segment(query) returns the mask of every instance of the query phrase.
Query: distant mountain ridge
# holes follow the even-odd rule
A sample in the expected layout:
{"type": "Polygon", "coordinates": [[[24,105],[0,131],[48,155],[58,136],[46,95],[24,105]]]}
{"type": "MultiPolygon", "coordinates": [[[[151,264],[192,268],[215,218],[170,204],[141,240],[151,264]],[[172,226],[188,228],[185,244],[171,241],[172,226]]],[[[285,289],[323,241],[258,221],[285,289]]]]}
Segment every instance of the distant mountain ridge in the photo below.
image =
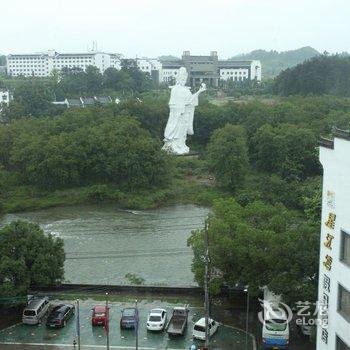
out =
{"type": "Polygon", "coordinates": [[[161,55],[163,56],[159,56],[158,58],[161,62],[174,61],[180,60],[180,58],[172,55],[161,55]]]}
{"type": "Polygon", "coordinates": [[[262,64],[262,70],[264,78],[271,78],[276,76],[283,70],[294,66],[320,54],[317,50],[309,46],[307,46],[298,49],[280,52],[274,50],[268,51],[260,49],[251,52],[246,54],[241,54],[233,56],[232,59],[253,59],[260,60],[262,64]]]}

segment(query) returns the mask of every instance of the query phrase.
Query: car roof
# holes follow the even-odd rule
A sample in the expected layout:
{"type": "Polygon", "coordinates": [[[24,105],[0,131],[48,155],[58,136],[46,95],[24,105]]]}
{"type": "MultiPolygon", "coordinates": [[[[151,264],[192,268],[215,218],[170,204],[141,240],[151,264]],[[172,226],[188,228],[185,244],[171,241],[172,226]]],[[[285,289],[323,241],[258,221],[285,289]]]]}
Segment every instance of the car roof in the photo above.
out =
{"type": "Polygon", "coordinates": [[[129,315],[134,315],[136,313],[136,309],[134,308],[125,308],[121,311],[124,313],[122,314],[126,316],[129,315]]]}
{"type": "Polygon", "coordinates": [[[45,300],[47,300],[46,296],[45,298],[35,299],[31,300],[26,307],[26,309],[35,309],[45,300]]]}
{"type": "Polygon", "coordinates": [[[164,312],[166,312],[166,310],[162,309],[153,309],[150,311],[150,315],[160,315],[164,312]]]}
{"type": "Polygon", "coordinates": [[[93,308],[95,312],[105,312],[106,310],[106,306],[104,305],[100,305],[96,306],[93,308]]]}
{"type": "MultiPolygon", "coordinates": [[[[195,325],[202,326],[204,327],[205,325],[205,317],[204,317],[200,319],[195,323],[195,325]]],[[[214,319],[209,319],[209,323],[211,323],[213,320],[214,319]]]]}
{"type": "Polygon", "coordinates": [[[281,308],[274,308],[272,309],[267,311],[265,315],[265,320],[270,320],[275,319],[286,320],[287,318],[286,312],[281,308]]]}
{"type": "Polygon", "coordinates": [[[56,304],[52,310],[52,312],[58,312],[66,310],[68,308],[72,307],[72,305],[70,304],[58,304],[57,306],[56,304]]]}

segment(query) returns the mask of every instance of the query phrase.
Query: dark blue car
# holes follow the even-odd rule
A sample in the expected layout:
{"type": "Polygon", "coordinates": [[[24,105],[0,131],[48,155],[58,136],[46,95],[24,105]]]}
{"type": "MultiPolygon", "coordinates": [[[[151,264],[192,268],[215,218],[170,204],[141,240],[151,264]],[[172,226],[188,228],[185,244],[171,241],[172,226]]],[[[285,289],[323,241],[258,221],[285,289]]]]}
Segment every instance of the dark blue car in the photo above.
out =
{"type": "Polygon", "coordinates": [[[137,326],[138,320],[138,311],[136,308],[130,307],[132,308],[124,308],[122,311],[122,313],[120,323],[120,328],[123,329],[133,329],[137,326]]]}

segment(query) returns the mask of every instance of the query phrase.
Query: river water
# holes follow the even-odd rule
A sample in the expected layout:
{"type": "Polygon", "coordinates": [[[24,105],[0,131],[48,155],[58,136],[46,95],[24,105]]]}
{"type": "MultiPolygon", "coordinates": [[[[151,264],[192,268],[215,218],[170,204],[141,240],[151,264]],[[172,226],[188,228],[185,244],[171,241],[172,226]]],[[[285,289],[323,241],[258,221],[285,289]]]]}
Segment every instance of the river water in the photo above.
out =
{"type": "Polygon", "coordinates": [[[72,283],[112,284],[130,284],[130,280],[124,276],[128,273],[144,279],[146,285],[189,286],[196,285],[191,271],[192,251],[187,245],[187,240],[192,230],[202,228],[209,209],[192,205],[180,205],[152,210],[139,211],[129,210],[121,210],[112,205],[86,205],[82,206],[59,207],[30,212],[6,214],[0,222],[1,226],[17,219],[25,220],[38,223],[46,233],[50,233],[63,239],[66,253],[65,274],[65,281],[72,283]]]}

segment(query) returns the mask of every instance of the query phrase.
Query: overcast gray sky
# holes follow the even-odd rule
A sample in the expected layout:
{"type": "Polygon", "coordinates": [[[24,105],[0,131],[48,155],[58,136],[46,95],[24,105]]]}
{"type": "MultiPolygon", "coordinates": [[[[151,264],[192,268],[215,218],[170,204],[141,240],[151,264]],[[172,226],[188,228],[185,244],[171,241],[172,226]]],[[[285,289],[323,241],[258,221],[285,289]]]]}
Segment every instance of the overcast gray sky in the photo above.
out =
{"type": "Polygon", "coordinates": [[[122,0],[99,0],[95,1],[79,0],[30,0],[13,0],[2,3],[0,19],[0,54],[45,51],[50,48],[60,52],[80,52],[92,47],[92,42],[97,41],[99,50],[120,53],[130,57],[141,56],[155,57],[164,54],[181,55],[183,50],[189,50],[195,54],[205,54],[216,49],[223,58],[260,48],[265,49],[288,50],[310,45],[321,52],[325,50],[332,52],[350,51],[350,0],[187,0],[122,0]]]}

